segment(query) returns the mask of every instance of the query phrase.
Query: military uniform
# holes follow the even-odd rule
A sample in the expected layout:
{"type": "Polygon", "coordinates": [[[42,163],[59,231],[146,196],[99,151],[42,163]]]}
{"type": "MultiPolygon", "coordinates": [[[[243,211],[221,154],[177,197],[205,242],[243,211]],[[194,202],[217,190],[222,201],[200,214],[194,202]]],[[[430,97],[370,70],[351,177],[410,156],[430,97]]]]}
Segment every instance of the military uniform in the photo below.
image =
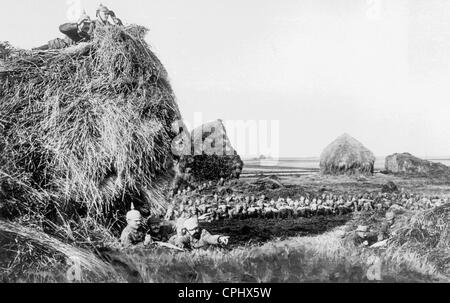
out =
{"type": "Polygon", "coordinates": [[[176,233],[176,227],[172,224],[169,223],[171,222],[163,222],[159,225],[157,231],[152,228],[150,229],[149,234],[151,235],[152,239],[158,241],[167,242],[174,233],[176,233]]]}
{"type": "Polygon", "coordinates": [[[353,237],[353,241],[356,246],[360,246],[362,245],[366,246],[370,246],[375,243],[378,242],[378,234],[375,232],[370,232],[368,226],[359,226],[357,230],[354,232],[353,237]],[[362,233],[363,234],[358,234],[358,233],[362,233]]]}
{"type": "Polygon", "coordinates": [[[120,239],[121,245],[125,248],[136,245],[142,242],[144,242],[146,234],[142,229],[135,230],[127,226],[122,232],[120,239]]]}
{"type": "Polygon", "coordinates": [[[219,241],[220,235],[212,235],[207,231],[203,228],[199,239],[197,239],[188,234],[186,235],[179,234],[175,235],[170,238],[169,243],[181,248],[196,249],[202,248],[206,248],[211,245],[218,245],[219,241]]]}

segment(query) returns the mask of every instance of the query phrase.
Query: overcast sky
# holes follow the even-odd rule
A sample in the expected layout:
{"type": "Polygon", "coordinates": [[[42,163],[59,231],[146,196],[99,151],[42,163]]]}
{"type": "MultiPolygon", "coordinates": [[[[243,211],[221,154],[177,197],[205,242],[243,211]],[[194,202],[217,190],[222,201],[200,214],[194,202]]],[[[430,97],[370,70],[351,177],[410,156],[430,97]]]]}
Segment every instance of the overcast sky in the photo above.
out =
{"type": "MultiPolygon", "coordinates": [[[[319,156],[324,147],[342,133],[347,132],[359,140],[378,156],[407,151],[420,156],[439,156],[450,155],[450,68],[450,1],[442,0],[256,0],[132,0],[124,1],[104,0],[104,4],[108,6],[126,23],[138,23],[151,29],[147,39],[168,70],[184,119],[192,125],[195,113],[201,113],[205,122],[219,118],[226,121],[245,120],[279,120],[279,145],[276,149],[280,156],[319,156]]],[[[40,45],[59,36],[58,25],[69,20],[77,8],[77,1],[45,0],[17,0],[0,2],[0,40],[7,40],[19,47],[29,48],[40,45]]],[[[80,3],[92,17],[99,2],[83,0],[80,3]]],[[[238,151],[245,154],[246,150],[237,146],[238,151]]]]}

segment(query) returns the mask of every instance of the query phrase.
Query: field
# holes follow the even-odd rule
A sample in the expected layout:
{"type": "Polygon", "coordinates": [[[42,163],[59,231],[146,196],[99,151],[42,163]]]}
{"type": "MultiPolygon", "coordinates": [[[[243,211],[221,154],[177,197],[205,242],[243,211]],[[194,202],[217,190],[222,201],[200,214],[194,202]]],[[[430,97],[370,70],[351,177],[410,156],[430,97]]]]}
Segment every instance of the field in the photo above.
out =
{"type": "MultiPolygon", "coordinates": [[[[288,175],[307,175],[319,171],[319,158],[311,157],[307,158],[280,158],[276,160],[266,159],[250,159],[244,160],[245,164],[243,172],[243,176],[255,176],[261,173],[267,174],[288,175]]],[[[448,166],[450,165],[450,161],[449,157],[424,157],[424,159],[434,162],[441,163],[448,166]]],[[[385,157],[377,157],[375,163],[375,170],[380,171],[384,170],[385,162],[385,157]]]]}
{"type": "MultiPolygon", "coordinates": [[[[387,247],[373,248],[356,246],[351,240],[352,231],[360,224],[375,225],[382,220],[384,214],[373,212],[363,213],[359,212],[341,216],[316,216],[309,218],[261,219],[231,219],[202,223],[202,227],[211,232],[230,236],[230,245],[225,248],[180,252],[161,247],[139,248],[122,251],[112,242],[104,247],[96,249],[93,257],[106,261],[105,266],[116,273],[107,278],[113,281],[149,282],[376,282],[450,282],[449,249],[446,238],[448,225],[438,235],[445,245],[427,246],[426,238],[418,241],[411,226],[411,219],[418,213],[406,212],[400,221],[399,230],[412,229],[405,241],[400,244],[394,238],[387,247]]],[[[382,185],[389,181],[395,182],[403,192],[445,199],[450,197],[450,182],[444,180],[408,179],[378,173],[371,177],[327,177],[314,172],[305,175],[281,176],[280,179],[284,187],[274,190],[261,189],[253,186],[258,178],[247,176],[229,186],[232,192],[250,195],[265,194],[268,198],[289,197],[295,198],[305,194],[355,194],[380,192],[382,185]]],[[[18,267],[25,273],[25,277],[19,277],[3,270],[3,281],[10,282],[15,279],[42,281],[41,277],[26,275],[27,267],[18,267]]],[[[56,257],[52,257],[43,270],[54,270],[68,267],[56,257]]],[[[58,271],[43,280],[53,282],[66,281],[65,272],[58,271]]],[[[87,272],[80,280],[87,282],[94,280],[87,272]]],[[[432,236],[427,227],[420,226],[420,230],[432,236]]]]}

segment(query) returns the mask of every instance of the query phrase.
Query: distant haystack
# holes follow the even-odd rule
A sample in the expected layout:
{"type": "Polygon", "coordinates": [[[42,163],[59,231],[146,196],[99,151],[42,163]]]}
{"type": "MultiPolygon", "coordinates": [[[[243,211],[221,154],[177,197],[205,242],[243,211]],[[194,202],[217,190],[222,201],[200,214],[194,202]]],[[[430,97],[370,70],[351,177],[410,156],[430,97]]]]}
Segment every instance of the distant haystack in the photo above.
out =
{"type": "Polygon", "coordinates": [[[418,158],[408,153],[404,153],[398,154],[398,153],[386,157],[385,162],[385,169],[387,173],[402,174],[424,176],[450,176],[450,167],[440,163],[436,163],[418,158]]]}
{"type": "Polygon", "coordinates": [[[366,175],[373,174],[374,168],[375,158],[372,152],[365,147],[358,141],[349,135],[345,134],[338,138],[325,148],[321,155],[320,164],[321,172],[325,174],[364,174],[366,175]]]}
{"type": "Polygon", "coordinates": [[[205,124],[193,130],[190,136],[191,140],[191,155],[185,155],[181,158],[180,165],[180,170],[183,174],[187,170],[191,172],[192,176],[195,181],[210,180],[216,180],[221,178],[230,179],[239,178],[243,167],[243,162],[232,146],[228,137],[224,126],[221,119],[205,124]]]}

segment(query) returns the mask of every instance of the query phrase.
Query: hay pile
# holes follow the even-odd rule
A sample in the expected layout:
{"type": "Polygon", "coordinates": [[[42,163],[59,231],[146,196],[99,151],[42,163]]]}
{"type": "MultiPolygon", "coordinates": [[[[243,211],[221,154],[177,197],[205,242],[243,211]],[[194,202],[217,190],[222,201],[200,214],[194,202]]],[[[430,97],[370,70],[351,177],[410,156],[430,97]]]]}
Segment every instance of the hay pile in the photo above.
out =
{"type": "Polygon", "coordinates": [[[320,166],[322,174],[330,174],[334,175],[339,174],[358,174],[369,175],[373,174],[374,168],[375,158],[372,152],[365,147],[358,141],[349,135],[345,134],[338,138],[325,148],[320,157],[320,166]]]}
{"type": "Polygon", "coordinates": [[[228,137],[224,126],[221,119],[205,124],[193,130],[190,135],[191,144],[190,149],[191,153],[187,155],[182,155],[180,162],[180,170],[182,174],[189,170],[192,175],[194,181],[213,180],[217,180],[221,178],[228,179],[238,179],[243,169],[243,162],[232,146],[228,137]]]}
{"type": "Polygon", "coordinates": [[[404,153],[398,154],[397,153],[386,157],[385,162],[385,168],[386,172],[396,174],[401,174],[413,176],[446,177],[450,177],[450,167],[440,163],[436,163],[418,158],[408,153],[404,153]]]}
{"type": "Polygon", "coordinates": [[[446,204],[429,210],[414,213],[411,215],[403,217],[401,221],[397,222],[394,226],[394,232],[395,236],[393,242],[396,246],[411,250],[422,256],[426,256],[431,260],[438,265],[439,269],[446,274],[450,274],[450,204],[446,204]]]}
{"type": "Polygon", "coordinates": [[[22,215],[29,212],[44,214],[57,210],[67,213],[71,210],[104,217],[116,210],[124,211],[130,207],[130,201],[155,210],[162,210],[164,203],[162,186],[170,176],[172,162],[171,143],[177,134],[172,128],[172,123],[181,118],[165,69],[144,40],[147,30],[141,26],[120,27],[97,27],[92,43],[61,51],[31,52],[13,57],[5,62],[9,72],[7,78],[0,83],[0,215],[9,217],[22,215]]]}
{"type": "Polygon", "coordinates": [[[70,266],[71,262],[75,261],[79,262],[83,277],[92,282],[122,282],[125,280],[119,274],[114,267],[104,261],[93,253],[87,250],[78,248],[62,242],[44,233],[34,229],[27,228],[17,224],[5,222],[0,220],[0,257],[0,265],[0,277],[6,278],[13,276],[19,276],[17,278],[28,280],[33,273],[36,274],[39,270],[46,271],[51,270],[53,278],[58,280],[51,282],[67,282],[67,272],[70,266]],[[5,271],[10,264],[1,264],[11,262],[14,257],[17,259],[28,257],[28,260],[21,260],[20,268],[15,268],[16,272],[12,273],[5,271]],[[26,243],[26,251],[21,251],[17,248],[26,243]],[[49,263],[46,268],[38,268],[46,263],[49,263]],[[14,252],[15,256],[12,256],[10,252],[14,252]],[[42,259],[47,259],[45,263],[42,259]]]}

